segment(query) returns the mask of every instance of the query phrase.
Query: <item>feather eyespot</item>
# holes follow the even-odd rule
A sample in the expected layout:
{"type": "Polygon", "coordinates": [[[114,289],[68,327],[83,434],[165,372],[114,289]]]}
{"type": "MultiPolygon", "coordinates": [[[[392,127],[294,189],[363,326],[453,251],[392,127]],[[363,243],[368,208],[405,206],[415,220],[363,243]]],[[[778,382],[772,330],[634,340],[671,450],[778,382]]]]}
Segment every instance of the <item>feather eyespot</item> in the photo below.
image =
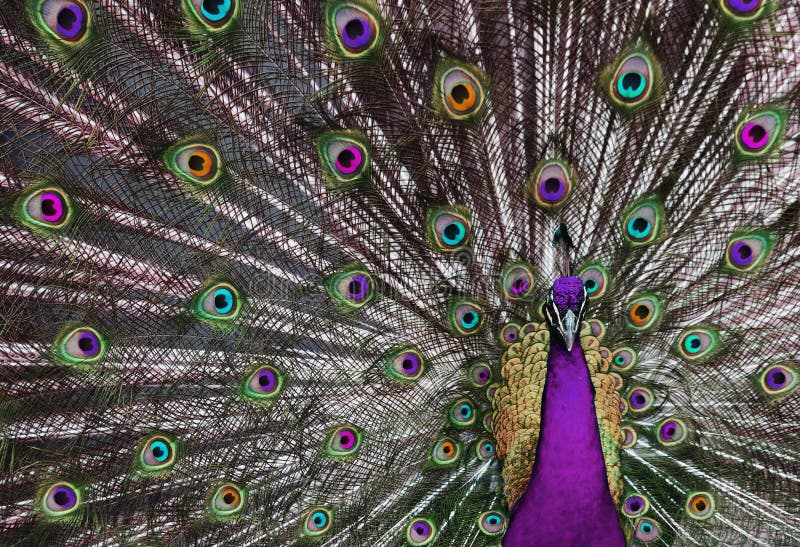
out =
{"type": "Polygon", "coordinates": [[[473,121],[479,117],[485,107],[485,92],[482,73],[477,68],[467,64],[452,60],[446,60],[441,63],[437,71],[436,88],[434,95],[434,104],[442,117],[457,121],[473,121]]]}
{"type": "Polygon", "coordinates": [[[498,333],[498,342],[501,347],[507,347],[514,343],[519,339],[520,333],[520,325],[516,323],[507,323],[501,327],[498,333]]]}
{"type": "Polygon", "coordinates": [[[639,494],[634,494],[627,496],[623,502],[622,510],[626,517],[634,518],[642,515],[648,511],[650,505],[647,497],[639,494]]]}
{"type": "Polygon", "coordinates": [[[608,275],[606,269],[600,265],[597,264],[584,267],[578,275],[582,280],[588,296],[590,300],[596,300],[600,298],[605,294],[608,283],[608,275]]]}
{"type": "Polygon", "coordinates": [[[140,444],[138,462],[142,471],[146,473],[154,473],[167,470],[175,463],[177,450],[177,446],[174,441],[162,435],[157,435],[144,439],[140,444]]]}
{"type": "Polygon", "coordinates": [[[685,422],[677,418],[668,418],[660,422],[656,427],[656,438],[661,445],[667,447],[674,447],[680,445],[688,439],[689,435],[689,430],[685,422]]]}
{"type": "Polygon", "coordinates": [[[461,446],[457,441],[448,437],[439,440],[434,446],[432,452],[432,461],[438,465],[449,465],[455,462],[459,459],[461,452],[461,446]]]}
{"type": "Polygon", "coordinates": [[[634,413],[643,413],[649,410],[654,405],[654,398],[653,393],[649,388],[641,387],[632,389],[628,396],[628,403],[630,411],[634,413]]]}
{"type": "Polygon", "coordinates": [[[72,218],[72,203],[67,194],[57,187],[48,186],[43,188],[34,189],[23,194],[19,200],[17,209],[21,222],[30,228],[36,229],[41,228],[54,231],[64,228],[72,218]]]}
{"type": "Polygon", "coordinates": [[[302,531],[304,536],[314,537],[322,535],[329,531],[332,524],[333,515],[331,510],[323,507],[313,507],[307,511],[303,521],[302,531]]]}
{"type": "Polygon", "coordinates": [[[634,299],[629,303],[626,314],[627,324],[630,329],[637,331],[642,331],[647,330],[655,326],[660,318],[661,310],[660,300],[654,295],[645,295],[634,299]]]}
{"type": "Polygon", "coordinates": [[[264,401],[274,399],[281,393],[284,383],[284,376],[277,368],[271,365],[262,365],[246,377],[244,382],[242,392],[247,397],[256,400],[264,401]]]}
{"type": "Polygon", "coordinates": [[[781,141],[786,125],[787,114],[784,108],[768,107],[756,111],[750,114],[745,114],[741,116],[735,132],[735,146],[736,158],[740,160],[763,158],[773,152],[781,141]]]}
{"type": "Polygon", "coordinates": [[[338,306],[344,311],[356,311],[371,303],[375,296],[375,287],[371,276],[361,265],[356,263],[346,267],[326,279],[326,288],[329,295],[338,306]]]}
{"type": "Polygon", "coordinates": [[[212,324],[223,324],[235,320],[241,312],[243,300],[238,290],[231,283],[217,282],[209,285],[198,293],[189,307],[196,318],[212,324]]]}
{"type": "Polygon", "coordinates": [[[456,251],[467,245],[470,239],[472,230],[471,218],[468,209],[461,207],[442,207],[429,211],[426,226],[429,240],[435,249],[446,252],[456,251]]]}
{"type": "Polygon", "coordinates": [[[105,338],[96,330],[87,326],[70,328],[56,340],[55,351],[56,358],[66,364],[81,365],[88,365],[98,363],[105,355],[108,343],[105,338]]]}
{"type": "Polygon", "coordinates": [[[365,57],[374,52],[380,40],[380,19],[374,6],[365,2],[361,3],[342,3],[337,6],[330,2],[326,9],[329,25],[329,32],[333,41],[342,55],[352,59],[365,57]]]}
{"type": "Polygon", "coordinates": [[[317,141],[317,148],[323,169],[323,175],[331,188],[336,189],[348,187],[368,181],[370,158],[370,154],[366,139],[362,133],[353,131],[341,131],[323,134],[317,141]]]}
{"type": "Polygon", "coordinates": [[[779,400],[791,394],[800,384],[800,374],[790,361],[786,361],[769,365],[758,377],[757,385],[765,396],[770,399],[779,400]]]}
{"type": "Polygon", "coordinates": [[[450,304],[448,311],[448,317],[453,334],[461,336],[465,336],[474,334],[480,330],[483,325],[484,317],[483,307],[475,301],[461,300],[450,304]]]}
{"type": "Polygon", "coordinates": [[[719,0],[719,6],[723,14],[733,23],[748,23],[757,19],[763,15],[774,6],[769,0],[719,0]]]}
{"type": "Polygon", "coordinates": [[[487,364],[483,362],[477,362],[470,367],[468,375],[471,384],[475,387],[481,387],[488,384],[492,379],[492,374],[491,370],[487,364]]]}
{"type": "Polygon", "coordinates": [[[693,492],[688,495],[685,507],[687,515],[695,520],[702,521],[707,520],[713,516],[715,512],[715,501],[713,496],[707,492],[693,492]]]}
{"type": "Polygon", "coordinates": [[[90,14],[85,3],[81,0],[44,0],[39,3],[36,19],[49,35],[55,38],[60,42],[69,45],[75,45],[83,41],[87,34],[90,22],[90,14]]]}
{"type": "Polygon", "coordinates": [[[434,541],[438,533],[438,527],[435,521],[429,518],[417,517],[410,521],[406,528],[406,537],[409,544],[415,546],[422,546],[427,545],[434,541]]]}
{"type": "Polygon", "coordinates": [[[728,243],[723,264],[724,269],[738,273],[749,273],[755,271],[765,262],[773,247],[773,238],[770,232],[763,230],[752,232],[744,232],[733,236],[728,243]]]}
{"type": "Polygon", "coordinates": [[[494,457],[496,452],[495,446],[491,439],[485,438],[478,440],[475,447],[476,454],[479,460],[484,461],[488,460],[494,457]]]}
{"type": "Polygon", "coordinates": [[[536,204],[545,209],[554,210],[565,204],[570,194],[573,182],[573,177],[568,166],[557,160],[549,160],[539,165],[530,180],[530,194],[536,204]]]}
{"type": "Polygon", "coordinates": [[[80,489],[75,485],[68,482],[61,481],[49,485],[41,492],[40,497],[39,507],[44,514],[48,517],[54,518],[63,517],[74,513],[79,507],[82,501],[82,494],[80,489]]]}
{"type": "Polygon", "coordinates": [[[222,161],[218,151],[210,145],[198,143],[190,143],[188,144],[177,144],[167,149],[164,154],[164,162],[168,169],[179,178],[196,188],[206,188],[219,181],[223,174],[222,161]]]}
{"type": "Polygon", "coordinates": [[[525,263],[512,263],[504,268],[501,274],[501,291],[507,299],[514,301],[524,300],[532,294],[534,288],[535,274],[531,266],[525,263]]]}
{"type": "Polygon", "coordinates": [[[640,518],[635,523],[635,530],[634,535],[636,539],[644,543],[649,543],[657,540],[660,536],[660,529],[658,523],[652,519],[648,518],[640,518]]]}
{"type": "Polygon", "coordinates": [[[391,377],[402,382],[412,382],[418,380],[425,370],[425,359],[419,350],[413,346],[399,346],[388,353],[384,360],[386,373],[391,377]]]}
{"type": "Polygon", "coordinates": [[[631,246],[635,247],[649,244],[657,240],[662,234],[664,222],[664,213],[662,204],[658,201],[653,199],[647,199],[638,202],[631,207],[623,219],[622,226],[623,235],[627,243],[631,246]]]}
{"type": "Polygon", "coordinates": [[[720,341],[720,335],[718,330],[708,327],[693,327],[683,332],[676,345],[678,355],[690,362],[699,362],[705,360],[713,354],[718,348],[720,341]]]}
{"type": "Polygon", "coordinates": [[[500,511],[487,511],[478,516],[478,524],[480,531],[486,535],[494,536],[502,534],[505,530],[507,522],[506,515],[500,511]]]}
{"type": "Polygon", "coordinates": [[[484,415],[483,420],[483,426],[484,428],[487,432],[492,433],[493,429],[493,423],[492,412],[488,412],[484,415]]]}
{"type": "Polygon", "coordinates": [[[475,423],[476,415],[475,409],[472,403],[466,399],[459,399],[450,405],[448,413],[448,418],[453,425],[459,427],[468,427],[475,423]]]}
{"type": "Polygon", "coordinates": [[[660,69],[650,51],[641,50],[631,52],[621,57],[614,65],[613,71],[607,71],[611,76],[605,76],[608,80],[606,89],[614,106],[619,109],[630,112],[634,111],[648,102],[654,96],[660,74],[660,69]]]}
{"type": "Polygon", "coordinates": [[[328,456],[339,457],[352,456],[359,450],[362,440],[362,434],[359,430],[352,426],[347,425],[339,427],[331,433],[328,439],[326,449],[328,456]]]}
{"type": "Polygon", "coordinates": [[[238,0],[184,0],[184,4],[189,7],[189,12],[209,30],[216,31],[226,28],[236,15],[238,8],[238,0]]]}
{"type": "Polygon", "coordinates": [[[226,483],[212,490],[209,507],[212,515],[217,518],[230,518],[238,516],[244,508],[246,503],[246,491],[238,486],[231,483],[226,483]]]}
{"type": "Polygon", "coordinates": [[[624,426],[621,428],[623,436],[622,448],[630,448],[634,446],[638,440],[638,436],[636,432],[632,427],[628,426],[624,426]]]}
{"type": "Polygon", "coordinates": [[[638,358],[636,351],[629,347],[620,347],[613,352],[612,357],[612,365],[614,369],[623,372],[629,371],[636,365],[638,358]]]}

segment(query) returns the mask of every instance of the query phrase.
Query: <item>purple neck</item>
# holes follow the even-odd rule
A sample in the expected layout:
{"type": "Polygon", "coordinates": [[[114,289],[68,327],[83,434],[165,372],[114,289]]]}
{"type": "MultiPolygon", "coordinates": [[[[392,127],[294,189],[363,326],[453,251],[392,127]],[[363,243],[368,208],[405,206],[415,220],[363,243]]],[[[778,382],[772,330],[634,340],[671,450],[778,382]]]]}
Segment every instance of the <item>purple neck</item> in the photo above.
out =
{"type": "Polygon", "coordinates": [[[545,388],[543,397],[541,431],[530,481],[526,492],[513,509],[509,527],[502,542],[505,547],[560,545],[590,545],[594,547],[625,547],[625,540],[619,525],[617,511],[610,494],[594,405],[594,393],[582,349],[577,343],[570,353],[553,335],[548,358],[545,388]]]}

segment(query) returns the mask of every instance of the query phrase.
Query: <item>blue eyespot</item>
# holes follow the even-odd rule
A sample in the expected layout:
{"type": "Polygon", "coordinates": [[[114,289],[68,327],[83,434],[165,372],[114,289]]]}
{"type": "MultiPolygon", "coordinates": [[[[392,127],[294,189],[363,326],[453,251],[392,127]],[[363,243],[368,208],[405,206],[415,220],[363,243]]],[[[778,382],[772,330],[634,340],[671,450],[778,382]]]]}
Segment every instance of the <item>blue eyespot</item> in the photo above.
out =
{"type": "Polygon", "coordinates": [[[461,321],[461,326],[467,329],[470,329],[476,326],[479,321],[479,315],[477,311],[468,311],[462,316],[461,321]]]}
{"type": "Polygon", "coordinates": [[[637,71],[632,71],[621,74],[617,81],[617,91],[620,96],[625,99],[637,99],[645,90],[647,81],[643,74],[637,71]]]}
{"type": "Polygon", "coordinates": [[[445,226],[442,232],[442,239],[444,243],[450,246],[456,246],[463,242],[467,234],[467,230],[463,222],[457,221],[453,221],[445,226]]]}
{"type": "Polygon", "coordinates": [[[206,0],[201,3],[201,12],[204,17],[210,21],[214,22],[218,22],[226,18],[230,12],[232,7],[232,0],[216,0],[212,1],[206,0]],[[207,9],[211,6],[212,10],[207,9]]]}
{"type": "Polygon", "coordinates": [[[233,309],[234,303],[234,295],[228,288],[220,288],[213,292],[214,300],[214,307],[217,313],[222,314],[227,314],[233,309]]]}
{"type": "Polygon", "coordinates": [[[166,443],[162,441],[155,441],[150,444],[150,450],[155,460],[160,463],[164,462],[168,459],[170,454],[170,450],[166,443]]]}
{"type": "Polygon", "coordinates": [[[638,239],[646,238],[650,233],[652,229],[651,223],[646,219],[642,217],[633,217],[628,222],[627,229],[631,237],[638,239]]]}

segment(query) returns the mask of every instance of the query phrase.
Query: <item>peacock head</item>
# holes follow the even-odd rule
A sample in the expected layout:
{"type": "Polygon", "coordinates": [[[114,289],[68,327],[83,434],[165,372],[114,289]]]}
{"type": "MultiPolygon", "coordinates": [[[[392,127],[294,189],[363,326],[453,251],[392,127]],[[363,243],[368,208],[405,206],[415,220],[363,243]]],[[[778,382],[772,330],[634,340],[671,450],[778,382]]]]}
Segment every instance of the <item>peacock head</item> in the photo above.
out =
{"type": "Polygon", "coordinates": [[[559,277],[554,283],[551,289],[544,309],[546,318],[550,327],[556,330],[563,340],[567,350],[571,352],[576,337],[581,327],[581,323],[586,312],[587,295],[586,290],[580,277],[572,276],[568,277],[559,277]]]}

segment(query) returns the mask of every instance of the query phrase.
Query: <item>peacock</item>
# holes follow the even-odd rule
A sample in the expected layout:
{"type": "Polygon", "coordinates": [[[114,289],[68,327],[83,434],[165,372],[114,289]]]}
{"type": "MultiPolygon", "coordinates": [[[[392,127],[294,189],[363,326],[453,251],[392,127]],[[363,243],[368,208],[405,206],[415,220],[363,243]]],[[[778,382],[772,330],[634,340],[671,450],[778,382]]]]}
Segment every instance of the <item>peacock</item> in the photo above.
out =
{"type": "Polygon", "coordinates": [[[0,545],[527,546],[800,545],[800,62],[800,3],[789,0],[7,0],[0,10],[0,545]]]}

